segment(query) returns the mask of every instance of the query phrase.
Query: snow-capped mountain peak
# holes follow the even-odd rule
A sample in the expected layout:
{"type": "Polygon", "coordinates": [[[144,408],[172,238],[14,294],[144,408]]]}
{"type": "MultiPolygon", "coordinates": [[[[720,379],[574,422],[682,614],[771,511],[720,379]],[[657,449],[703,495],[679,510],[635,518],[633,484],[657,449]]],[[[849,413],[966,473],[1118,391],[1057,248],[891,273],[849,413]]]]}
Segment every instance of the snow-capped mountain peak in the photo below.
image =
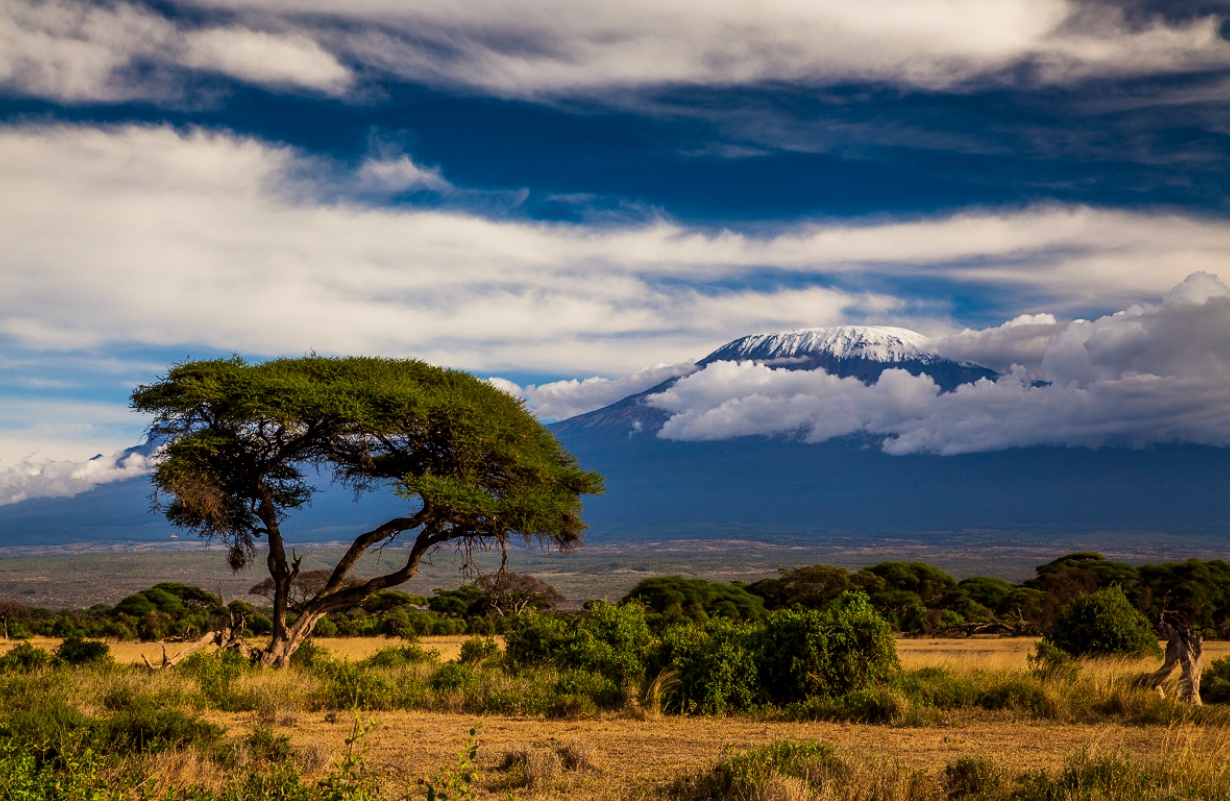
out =
{"type": "Polygon", "coordinates": [[[884,326],[840,326],[836,327],[802,329],[776,333],[755,334],[737,339],[716,350],[699,363],[702,365],[718,361],[769,361],[798,359],[825,355],[839,359],[857,358],[877,362],[926,361],[933,357],[922,350],[927,338],[921,334],[907,329],[884,326]]]}

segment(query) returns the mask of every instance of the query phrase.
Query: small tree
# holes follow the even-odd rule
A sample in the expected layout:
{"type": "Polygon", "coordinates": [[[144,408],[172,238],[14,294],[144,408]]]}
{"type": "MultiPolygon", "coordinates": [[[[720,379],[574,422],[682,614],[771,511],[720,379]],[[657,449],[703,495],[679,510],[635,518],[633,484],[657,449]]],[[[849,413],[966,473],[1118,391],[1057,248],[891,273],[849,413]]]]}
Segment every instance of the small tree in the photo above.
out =
{"type": "Polygon", "coordinates": [[[1157,639],[1146,617],[1130,603],[1120,587],[1113,586],[1073,600],[1057,616],[1047,638],[1055,645],[1073,656],[1097,656],[1112,655],[1135,656],[1162,656],[1157,639]]]}
{"type": "Polygon", "coordinates": [[[29,608],[19,602],[12,600],[0,601],[0,621],[3,627],[3,636],[5,640],[10,639],[10,620],[28,621],[32,617],[29,608]]]}
{"type": "Polygon", "coordinates": [[[226,544],[230,567],[241,570],[256,554],[256,541],[265,539],[273,605],[271,643],[259,658],[266,666],[283,667],[323,615],[358,604],[377,591],[404,583],[414,575],[425,555],[451,542],[469,558],[474,549],[505,548],[513,538],[568,549],[581,542],[581,495],[601,492],[601,477],[582,468],[517,400],[469,374],[433,367],[417,360],[309,357],[248,364],[238,357],[175,364],[163,379],[133,391],[132,408],[155,416],[148,435],[162,444],[153,476],[157,504],[174,525],[226,544]],[[406,500],[406,512],[366,532],[359,532],[322,587],[301,605],[295,623],[288,623],[292,589],[300,573],[300,558],[287,554],[282,527],[290,512],[306,506],[314,490],[308,476],[321,470],[356,493],[391,489],[406,500]],[[410,539],[409,553],[399,568],[349,587],[346,579],[362,555],[372,547],[402,538],[410,539]]]}
{"type": "Polygon", "coordinates": [[[479,576],[473,584],[483,593],[484,607],[500,616],[504,616],[508,614],[517,615],[529,609],[541,609],[554,607],[564,600],[564,596],[549,584],[529,575],[519,574],[502,570],[496,573],[479,576]]]}
{"type": "MultiPolygon", "coordinates": [[[[296,611],[322,591],[328,584],[333,571],[326,569],[300,571],[290,584],[287,597],[289,607],[296,611]]],[[[276,597],[277,584],[271,575],[252,586],[248,591],[249,595],[264,597],[272,601],[276,597]]],[[[352,576],[348,576],[343,579],[342,588],[349,588],[361,585],[362,580],[352,576]]]]}

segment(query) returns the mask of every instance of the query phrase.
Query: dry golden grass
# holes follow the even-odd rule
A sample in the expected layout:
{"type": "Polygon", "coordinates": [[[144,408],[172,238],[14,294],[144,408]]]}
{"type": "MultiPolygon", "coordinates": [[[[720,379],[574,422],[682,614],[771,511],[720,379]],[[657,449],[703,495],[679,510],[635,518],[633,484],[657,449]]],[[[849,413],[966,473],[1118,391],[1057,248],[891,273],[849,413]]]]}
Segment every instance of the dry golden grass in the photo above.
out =
{"type": "MultiPolygon", "coordinates": [[[[938,638],[897,638],[897,649],[903,668],[911,670],[927,667],[940,667],[959,672],[973,670],[996,671],[1016,671],[1028,669],[1026,659],[1035,646],[1036,638],[980,638],[960,639],[938,638]]],[[[1230,655],[1230,641],[1206,641],[1204,649],[1206,663],[1230,655]]],[[[1156,668],[1161,660],[1150,658],[1136,660],[1106,660],[1106,664],[1113,665],[1118,669],[1137,668],[1143,671],[1156,668]]]]}
{"type": "MultiPolygon", "coordinates": [[[[479,755],[485,797],[505,797],[510,791],[525,801],[568,798],[609,800],[648,797],[677,776],[697,771],[731,754],[786,738],[830,741],[845,749],[891,757],[905,766],[936,772],[959,756],[980,753],[992,756],[1012,772],[1058,767],[1074,750],[1124,748],[1142,755],[1163,755],[1195,762],[1230,759],[1227,732],[1211,727],[1071,723],[1035,719],[1011,713],[977,712],[938,719],[932,725],[915,727],[816,721],[790,722],[743,717],[711,718],[609,714],[590,720],[553,720],[524,716],[485,716],[479,755]]],[[[225,727],[236,741],[262,724],[291,735],[298,765],[312,779],[342,753],[354,716],[303,704],[314,678],[302,672],[257,673],[240,677],[238,691],[249,689],[260,701],[255,711],[238,713],[208,712],[206,718],[225,727]]],[[[367,737],[369,765],[382,780],[389,795],[422,797],[420,782],[441,766],[452,765],[476,716],[446,712],[392,711],[362,713],[363,720],[376,720],[377,728],[367,737]]],[[[1023,671],[1033,639],[911,639],[896,641],[905,668],[944,667],[956,673],[1023,671]]],[[[150,757],[152,771],[166,784],[221,786],[227,778],[223,768],[190,752],[150,757]]],[[[1110,660],[1086,664],[1081,675],[1108,686],[1123,674],[1156,667],[1157,660],[1110,660]]],[[[355,661],[400,642],[383,638],[318,640],[337,655],[355,661]]],[[[95,680],[139,683],[150,694],[180,681],[174,673],[123,672],[95,680]]],[[[160,644],[112,643],[117,662],[139,662],[141,653],[154,660],[161,656],[160,644]]],[[[455,658],[467,636],[423,638],[422,645],[455,658]]],[[[102,693],[84,683],[69,690],[84,710],[102,693]]],[[[1209,660],[1230,654],[1230,642],[1206,643],[1209,660]]],[[[32,644],[53,650],[60,641],[38,637],[32,644]]],[[[167,650],[172,656],[180,646],[172,643],[167,650]]]]}
{"type": "MultiPolygon", "coordinates": [[[[868,751],[895,759],[905,766],[936,772],[958,757],[975,753],[990,754],[1013,772],[1059,767],[1066,756],[1080,749],[1109,750],[1124,748],[1143,755],[1185,754],[1192,759],[1226,759],[1226,732],[1204,729],[982,720],[955,728],[914,728],[827,722],[770,722],[737,717],[723,719],[668,717],[641,719],[614,715],[595,720],[561,721],[512,717],[485,717],[480,737],[479,766],[490,797],[502,797],[512,790],[524,801],[559,798],[636,799],[643,791],[664,785],[678,775],[695,772],[733,753],[787,738],[825,740],[854,751],[868,751]],[[585,744],[592,768],[573,772],[545,757],[575,742],[585,744]],[[527,783],[515,764],[533,759],[535,780],[527,783]]],[[[412,790],[438,766],[452,764],[476,718],[465,715],[417,712],[364,713],[378,725],[367,738],[369,764],[393,792],[412,790]]],[[[320,755],[321,764],[341,753],[354,721],[346,715],[322,713],[302,716],[291,732],[293,744],[302,752],[320,755]]],[[[250,731],[255,715],[210,715],[211,719],[236,732],[250,731]]]]}

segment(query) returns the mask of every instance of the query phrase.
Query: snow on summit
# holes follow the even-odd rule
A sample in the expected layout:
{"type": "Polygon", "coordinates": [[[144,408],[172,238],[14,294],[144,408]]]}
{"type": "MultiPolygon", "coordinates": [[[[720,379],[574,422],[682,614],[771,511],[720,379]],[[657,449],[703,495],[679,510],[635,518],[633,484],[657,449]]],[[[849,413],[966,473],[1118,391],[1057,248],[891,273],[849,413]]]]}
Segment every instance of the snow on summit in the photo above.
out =
{"type": "Polygon", "coordinates": [[[743,337],[726,344],[702,360],[701,364],[719,361],[771,360],[796,358],[828,354],[839,359],[858,358],[881,362],[895,362],[931,358],[922,349],[927,337],[911,330],[885,326],[839,326],[834,327],[802,329],[785,332],[758,334],[743,337]]]}

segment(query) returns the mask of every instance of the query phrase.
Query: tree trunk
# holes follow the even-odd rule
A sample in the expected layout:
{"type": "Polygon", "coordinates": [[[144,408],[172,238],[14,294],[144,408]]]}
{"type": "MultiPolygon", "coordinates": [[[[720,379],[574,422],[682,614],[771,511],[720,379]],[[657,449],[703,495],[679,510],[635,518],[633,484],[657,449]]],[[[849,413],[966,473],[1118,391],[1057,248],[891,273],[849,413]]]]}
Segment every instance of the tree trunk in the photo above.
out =
{"type": "Polygon", "coordinates": [[[268,649],[262,653],[259,661],[262,666],[280,669],[288,667],[291,656],[311,634],[316,624],[324,615],[320,613],[305,611],[296,619],[294,624],[275,632],[268,649]]]}
{"type": "Polygon", "coordinates": [[[1182,670],[1177,692],[1177,699],[1197,705],[1202,705],[1199,691],[1203,662],[1203,640],[1189,628],[1179,628],[1163,620],[1160,626],[1161,632],[1167,639],[1164,664],[1155,671],[1141,675],[1133,682],[1134,687],[1155,690],[1161,697],[1165,697],[1164,684],[1178,666],[1182,670]]]}
{"type": "Polygon", "coordinates": [[[218,646],[220,650],[234,650],[247,657],[251,658],[251,651],[242,640],[242,634],[246,627],[246,617],[241,613],[230,612],[228,622],[222,629],[209,632],[193,643],[182,649],[172,657],[168,657],[165,644],[163,645],[161,664],[153,665],[143,654],[141,656],[147,667],[153,670],[163,669],[171,667],[193,654],[212,644],[218,646]]]}

